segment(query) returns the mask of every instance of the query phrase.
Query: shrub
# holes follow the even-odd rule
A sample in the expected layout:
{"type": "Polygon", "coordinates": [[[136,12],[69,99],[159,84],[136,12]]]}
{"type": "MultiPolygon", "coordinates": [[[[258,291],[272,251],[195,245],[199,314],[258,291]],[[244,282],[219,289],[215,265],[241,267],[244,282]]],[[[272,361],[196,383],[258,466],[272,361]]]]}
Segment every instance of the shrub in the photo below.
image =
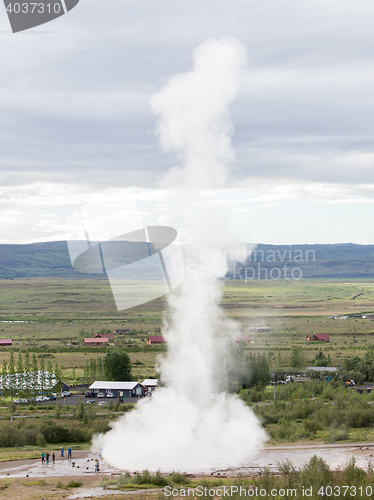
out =
{"type": "Polygon", "coordinates": [[[67,488],[74,488],[82,486],[83,482],[79,480],[75,480],[73,479],[72,481],[71,479],[67,485],[67,488]]]}
{"type": "Polygon", "coordinates": [[[349,435],[349,433],[346,427],[345,426],[341,426],[339,427],[332,427],[328,432],[326,438],[325,436],[325,441],[329,443],[333,443],[338,441],[342,441],[348,439],[349,435]]]}
{"type": "Polygon", "coordinates": [[[80,401],[75,410],[74,414],[75,418],[79,420],[83,420],[85,416],[85,407],[83,402],[81,401],[80,401]]]}
{"type": "Polygon", "coordinates": [[[45,438],[46,442],[53,444],[69,441],[70,435],[69,429],[65,426],[57,424],[53,421],[44,421],[40,427],[41,432],[45,438]]]}
{"type": "Polygon", "coordinates": [[[313,418],[304,421],[304,426],[305,432],[307,437],[315,437],[316,434],[321,427],[319,422],[313,418]]]}
{"type": "Polygon", "coordinates": [[[311,486],[318,491],[319,487],[327,485],[333,485],[333,475],[327,463],[320,457],[314,455],[303,467],[299,476],[299,483],[306,487],[310,487],[311,486]]]}
{"type": "Polygon", "coordinates": [[[95,422],[93,428],[93,433],[105,433],[109,431],[110,429],[108,422],[107,422],[103,420],[99,420],[95,422]]]}
{"type": "Polygon", "coordinates": [[[148,470],[144,470],[143,473],[137,472],[133,479],[133,483],[136,484],[152,484],[152,477],[149,471],[148,470]]]}
{"type": "Polygon", "coordinates": [[[60,419],[61,415],[61,407],[60,403],[59,403],[55,405],[54,410],[54,418],[59,419],[60,419]]]}
{"type": "Polygon", "coordinates": [[[37,446],[42,447],[46,445],[46,440],[43,434],[39,433],[36,437],[36,439],[35,441],[37,446]]]}
{"type": "Polygon", "coordinates": [[[351,485],[356,483],[362,484],[366,478],[367,475],[365,471],[356,466],[356,460],[353,456],[346,464],[343,470],[342,477],[344,484],[351,485]]]}
{"type": "Polygon", "coordinates": [[[173,471],[171,475],[169,476],[169,480],[174,484],[189,484],[190,481],[189,480],[186,476],[178,472],[173,471]]]}
{"type": "Polygon", "coordinates": [[[36,428],[27,428],[23,430],[24,434],[26,445],[35,445],[36,443],[37,437],[39,434],[39,430],[36,428]]]}
{"type": "Polygon", "coordinates": [[[123,487],[124,485],[131,484],[132,480],[132,479],[129,473],[126,470],[126,473],[121,475],[118,480],[117,483],[117,487],[123,487]]]}
{"type": "Polygon", "coordinates": [[[152,484],[157,485],[155,486],[163,487],[169,484],[166,478],[161,474],[160,470],[158,470],[152,479],[152,484]]]}

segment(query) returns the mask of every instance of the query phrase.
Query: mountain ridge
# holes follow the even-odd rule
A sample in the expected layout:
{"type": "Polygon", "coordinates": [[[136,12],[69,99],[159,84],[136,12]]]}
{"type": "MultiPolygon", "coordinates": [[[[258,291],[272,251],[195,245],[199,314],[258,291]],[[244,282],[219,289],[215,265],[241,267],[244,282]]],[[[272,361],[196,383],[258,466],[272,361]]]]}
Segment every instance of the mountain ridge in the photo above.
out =
{"type": "MultiPolygon", "coordinates": [[[[283,274],[285,265],[288,274],[297,269],[301,271],[302,278],[309,279],[374,279],[374,245],[364,245],[352,243],[340,244],[332,244],[272,245],[268,244],[258,244],[244,264],[231,263],[227,276],[233,279],[243,279],[243,273],[252,276],[255,271],[259,276],[255,276],[251,279],[264,279],[267,271],[267,279],[288,279],[288,275],[277,278],[280,270],[283,274]],[[237,273],[242,269],[242,277],[237,273]]],[[[104,274],[86,274],[77,272],[72,268],[66,240],[49,242],[22,244],[0,244],[0,279],[39,277],[84,278],[104,278],[104,274]]],[[[144,272],[147,272],[147,266],[144,266],[144,272]]]]}

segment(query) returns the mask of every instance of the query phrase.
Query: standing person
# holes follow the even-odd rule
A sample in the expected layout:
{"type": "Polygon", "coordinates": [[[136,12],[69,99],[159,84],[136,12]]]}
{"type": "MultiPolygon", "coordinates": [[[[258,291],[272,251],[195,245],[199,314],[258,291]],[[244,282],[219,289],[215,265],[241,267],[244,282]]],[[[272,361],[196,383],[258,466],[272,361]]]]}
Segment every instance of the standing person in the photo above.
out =
{"type": "Polygon", "coordinates": [[[52,456],[52,464],[55,464],[55,454],[53,451],[52,456]]]}
{"type": "Polygon", "coordinates": [[[41,454],[41,463],[43,464],[45,460],[45,454],[43,451],[41,454]]]}
{"type": "Polygon", "coordinates": [[[61,446],[60,449],[61,452],[60,457],[64,457],[64,450],[61,446]]]}
{"type": "Polygon", "coordinates": [[[72,450],[70,446],[68,449],[68,458],[72,459],[70,458],[72,458],[72,450]]]}
{"type": "Polygon", "coordinates": [[[46,464],[49,465],[49,455],[50,457],[48,450],[45,455],[46,460],[46,464]]]}

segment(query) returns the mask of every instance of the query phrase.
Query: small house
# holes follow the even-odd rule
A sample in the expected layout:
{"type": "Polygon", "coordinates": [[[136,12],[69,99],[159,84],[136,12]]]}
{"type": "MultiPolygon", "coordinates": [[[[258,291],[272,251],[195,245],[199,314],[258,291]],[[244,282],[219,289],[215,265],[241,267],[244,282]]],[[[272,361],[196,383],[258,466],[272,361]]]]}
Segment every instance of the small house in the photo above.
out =
{"type": "Polygon", "coordinates": [[[105,334],[98,334],[94,335],[94,338],[107,338],[113,340],[114,340],[114,334],[112,333],[107,333],[105,334]]]}
{"type": "Polygon", "coordinates": [[[123,397],[125,401],[129,398],[133,398],[135,400],[145,395],[145,389],[143,385],[138,382],[106,381],[95,381],[89,388],[90,392],[96,395],[102,393],[104,397],[107,397],[107,394],[112,394],[114,398],[118,398],[123,397]]]}
{"type": "Polygon", "coordinates": [[[152,393],[158,385],[159,383],[157,379],[145,379],[142,383],[145,389],[145,393],[148,394],[152,393]]]}
{"type": "Polygon", "coordinates": [[[9,339],[0,339],[0,346],[12,346],[12,342],[13,342],[11,338],[7,338],[9,339]]]}
{"type": "Polygon", "coordinates": [[[309,342],[321,342],[321,341],[325,342],[329,342],[330,340],[330,338],[328,334],[308,334],[305,338],[306,341],[309,342]]]}
{"type": "Polygon", "coordinates": [[[148,345],[156,345],[163,344],[165,341],[163,336],[149,336],[147,342],[148,345]]]}
{"type": "Polygon", "coordinates": [[[241,336],[234,336],[233,338],[234,342],[244,342],[249,343],[251,342],[251,338],[249,336],[243,335],[241,336]]]}
{"type": "Polygon", "coordinates": [[[95,337],[93,338],[84,338],[84,345],[87,346],[97,346],[106,345],[109,343],[109,339],[106,337],[101,337],[97,338],[95,337]]]}

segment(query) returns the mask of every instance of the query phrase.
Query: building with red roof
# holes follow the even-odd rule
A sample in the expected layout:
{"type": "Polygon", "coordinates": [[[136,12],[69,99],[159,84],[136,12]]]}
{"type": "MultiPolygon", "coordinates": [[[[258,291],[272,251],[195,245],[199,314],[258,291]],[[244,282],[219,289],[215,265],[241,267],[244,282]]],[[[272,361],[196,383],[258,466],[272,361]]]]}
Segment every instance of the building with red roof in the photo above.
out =
{"type": "Polygon", "coordinates": [[[12,346],[12,342],[13,342],[11,338],[7,338],[9,339],[0,339],[0,346],[12,346]]]}
{"type": "Polygon", "coordinates": [[[249,336],[243,335],[241,336],[234,336],[233,339],[236,342],[245,342],[249,343],[251,342],[251,338],[249,336]]]}
{"type": "Polygon", "coordinates": [[[330,341],[330,338],[328,334],[310,334],[306,336],[305,339],[308,342],[315,342],[319,341],[328,342],[330,341]]]}
{"type": "Polygon", "coordinates": [[[147,342],[148,345],[163,344],[165,341],[163,336],[149,336],[147,342]]]}
{"type": "Polygon", "coordinates": [[[108,337],[95,337],[93,338],[84,338],[84,345],[87,346],[95,346],[106,345],[110,342],[109,341],[108,337]]]}

